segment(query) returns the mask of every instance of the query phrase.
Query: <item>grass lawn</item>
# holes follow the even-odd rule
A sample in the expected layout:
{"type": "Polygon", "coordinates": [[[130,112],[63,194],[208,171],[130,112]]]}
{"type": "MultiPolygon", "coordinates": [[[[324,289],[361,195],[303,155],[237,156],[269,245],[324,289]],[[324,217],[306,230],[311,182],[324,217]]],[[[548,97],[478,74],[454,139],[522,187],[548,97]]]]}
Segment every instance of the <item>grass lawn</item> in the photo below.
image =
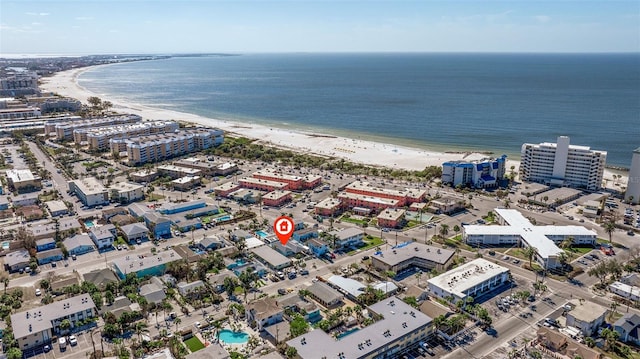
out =
{"type": "Polygon", "coordinates": [[[191,352],[195,352],[205,347],[204,344],[196,337],[194,336],[184,341],[187,347],[191,352]]]}
{"type": "Polygon", "coordinates": [[[568,251],[575,253],[579,254],[577,255],[582,255],[588,253],[594,249],[595,248],[589,247],[573,247],[568,251]]]}
{"type": "Polygon", "coordinates": [[[362,247],[347,253],[348,255],[352,255],[361,251],[367,250],[381,245],[385,243],[381,238],[377,237],[373,237],[373,238],[368,240],[366,239],[363,241],[367,244],[366,245],[362,247]]]}
{"type": "Polygon", "coordinates": [[[362,220],[356,219],[349,217],[343,217],[339,220],[343,221],[356,224],[361,225],[361,226],[369,222],[365,220],[362,220]]]}
{"type": "Polygon", "coordinates": [[[210,216],[206,216],[201,218],[201,223],[204,224],[209,224],[207,223],[211,222],[211,218],[210,216]]]}
{"type": "Polygon", "coordinates": [[[157,201],[165,198],[165,196],[159,194],[153,193],[147,195],[147,200],[150,201],[157,201]]]}

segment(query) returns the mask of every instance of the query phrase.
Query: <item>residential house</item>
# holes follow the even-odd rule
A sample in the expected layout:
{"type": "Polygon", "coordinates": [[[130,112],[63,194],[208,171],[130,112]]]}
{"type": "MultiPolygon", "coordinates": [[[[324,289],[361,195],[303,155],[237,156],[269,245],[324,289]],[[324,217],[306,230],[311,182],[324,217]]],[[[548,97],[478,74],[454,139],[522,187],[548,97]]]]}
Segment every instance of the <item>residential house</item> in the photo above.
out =
{"type": "Polygon", "coordinates": [[[613,327],[616,332],[618,332],[620,341],[624,342],[631,343],[638,345],[640,344],[640,316],[634,313],[626,313],[614,323],[613,327]]]}
{"type": "Polygon", "coordinates": [[[130,214],[137,218],[143,217],[146,213],[153,212],[153,209],[149,208],[148,205],[147,205],[140,203],[133,203],[127,206],[129,213],[130,214]]]}
{"type": "Polygon", "coordinates": [[[166,297],[165,291],[164,290],[164,286],[160,280],[160,279],[156,277],[152,277],[152,279],[150,283],[142,285],[138,293],[146,299],[148,303],[152,303],[157,304],[161,303],[166,297]]]}
{"type": "Polygon", "coordinates": [[[211,235],[204,238],[196,244],[201,249],[205,251],[215,250],[219,248],[225,247],[225,243],[222,239],[215,235],[211,235]]]}
{"type": "Polygon", "coordinates": [[[236,278],[236,276],[232,271],[224,270],[217,274],[212,274],[207,276],[207,280],[211,285],[213,289],[216,293],[221,293],[225,291],[224,282],[226,278],[236,278]]]}
{"type": "Polygon", "coordinates": [[[55,238],[44,238],[36,241],[36,252],[40,252],[53,249],[56,248],[56,243],[54,239],[55,238]]]}
{"type": "Polygon", "coordinates": [[[335,306],[342,302],[343,296],[341,293],[331,287],[327,284],[319,281],[306,288],[311,293],[311,297],[319,303],[328,308],[335,306]]]}
{"type": "Polygon", "coordinates": [[[363,245],[364,231],[360,229],[356,228],[349,228],[341,230],[335,230],[328,233],[332,238],[335,237],[335,244],[336,250],[350,250],[348,249],[359,247],[363,245]]]}
{"type": "Polygon", "coordinates": [[[109,283],[118,282],[118,278],[111,269],[103,268],[105,269],[97,269],[87,273],[83,274],[83,277],[85,281],[95,284],[99,288],[105,288],[109,283]]]}
{"type": "Polygon", "coordinates": [[[20,249],[13,252],[8,253],[4,258],[4,262],[6,269],[10,272],[16,272],[24,269],[29,266],[30,261],[30,257],[29,252],[25,249],[20,249]]]}
{"type": "Polygon", "coordinates": [[[108,224],[97,227],[92,227],[89,233],[90,238],[91,238],[99,250],[108,249],[113,248],[113,243],[116,237],[117,231],[116,227],[112,224],[108,224]]]}
{"type": "Polygon", "coordinates": [[[568,337],[559,332],[545,327],[542,327],[537,330],[537,336],[536,341],[542,347],[558,354],[563,355],[566,357],[573,358],[579,357],[585,359],[601,359],[605,356],[595,349],[593,349],[572,340],[568,337]]]}
{"type": "Polygon", "coordinates": [[[154,238],[171,237],[171,226],[172,222],[170,219],[155,212],[149,212],[142,215],[147,226],[153,234],[154,238]]]}
{"type": "Polygon", "coordinates": [[[90,236],[86,234],[77,234],[72,237],[68,238],[63,241],[63,245],[64,245],[70,255],[81,255],[96,250],[92,240],[90,236]]]}
{"type": "Polygon", "coordinates": [[[259,331],[262,331],[267,326],[275,324],[282,321],[284,312],[283,308],[278,306],[276,299],[269,297],[264,297],[247,305],[246,316],[247,314],[247,320],[251,326],[255,328],[259,331]]]}
{"type": "Polygon", "coordinates": [[[306,243],[309,249],[314,255],[318,257],[322,257],[326,255],[329,251],[329,248],[328,243],[318,238],[313,238],[309,240],[306,243]]]}
{"type": "Polygon", "coordinates": [[[62,250],[59,248],[54,248],[56,249],[46,250],[48,251],[39,252],[36,254],[36,258],[39,265],[47,264],[53,262],[57,261],[61,261],[63,258],[62,250]]]}
{"type": "Polygon", "coordinates": [[[307,247],[306,247],[295,240],[291,239],[284,246],[280,241],[273,243],[273,248],[284,256],[289,257],[293,256],[300,253],[304,253],[307,251],[307,247]]]}
{"type": "Polygon", "coordinates": [[[195,295],[201,288],[206,289],[205,286],[204,282],[200,280],[196,280],[196,281],[188,283],[186,282],[181,282],[177,284],[177,287],[178,291],[181,295],[185,297],[189,297],[195,295]]]}
{"type": "Polygon", "coordinates": [[[125,239],[130,243],[134,243],[138,241],[143,241],[148,239],[149,229],[148,231],[147,227],[140,223],[135,223],[127,225],[121,227],[121,231],[125,239]]]}
{"type": "Polygon", "coordinates": [[[567,312],[566,319],[566,325],[575,327],[581,330],[585,336],[590,336],[597,332],[597,329],[604,324],[606,315],[608,311],[607,308],[595,303],[589,302],[588,301],[579,303],[576,301],[571,301],[573,308],[571,311],[567,312]]]}
{"type": "Polygon", "coordinates": [[[299,242],[304,242],[312,238],[317,238],[318,236],[318,231],[317,227],[312,227],[310,228],[305,228],[298,230],[294,231],[292,238],[293,239],[299,242]]]}
{"type": "Polygon", "coordinates": [[[57,200],[51,200],[53,201],[49,201],[45,202],[45,204],[50,213],[52,217],[62,216],[68,213],[68,208],[64,202],[65,201],[57,200]]]}
{"type": "Polygon", "coordinates": [[[262,246],[251,249],[251,252],[263,263],[273,270],[280,270],[289,266],[292,264],[291,260],[276,251],[270,247],[266,246],[262,246]]]}
{"type": "Polygon", "coordinates": [[[113,216],[120,215],[125,215],[129,213],[127,208],[125,207],[116,207],[114,208],[109,208],[102,211],[102,217],[107,223],[113,216]]]}
{"type": "Polygon", "coordinates": [[[117,276],[122,279],[129,273],[135,273],[138,278],[142,278],[146,276],[158,276],[164,274],[168,263],[182,259],[173,249],[163,251],[159,251],[156,255],[151,256],[135,255],[131,254],[124,257],[117,257],[112,260],[112,265],[117,276]]]}
{"type": "Polygon", "coordinates": [[[13,207],[18,207],[25,206],[34,205],[39,203],[39,192],[34,192],[32,193],[20,194],[20,195],[13,197],[12,198],[13,207]]]}

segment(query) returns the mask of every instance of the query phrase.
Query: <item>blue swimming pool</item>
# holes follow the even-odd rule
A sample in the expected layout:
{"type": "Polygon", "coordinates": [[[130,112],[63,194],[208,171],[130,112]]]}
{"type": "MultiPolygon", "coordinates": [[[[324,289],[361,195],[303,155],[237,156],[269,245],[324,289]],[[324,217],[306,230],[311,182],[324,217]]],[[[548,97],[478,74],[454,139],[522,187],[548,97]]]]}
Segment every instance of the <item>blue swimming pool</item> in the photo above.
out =
{"type": "Polygon", "coordinates": [[[359,328],[354,328],[339,334],[335,337],[338,339],[340,339],[349,335],[359,330],[359,328]]]}
{"type": "Polygon", "coordinates": [[[227,215],[223,216],[216,218],[215,219],[216,222],[228,221],[228,220],[232,219],[232,216],[230,215],[227,215]]]}
{"type": "Polygon", "coordinates": [[[245,261],[240,259],[235,261],[237,262],[229,264],[227,267],[227,269],[231,270],[237,267],[245,265],[246,263],[245,261]]]}
{"type": "Polygon", "coordinates": [[[255,232],[259,237],[263,239],[267,237],[268,235],[269,234],[263,231],[260,230],[255,232]]]}
{"type": "Polygon", "coordinates": [[[249,338],[249,334],[242,332],[234,332],[230,330],[224,329],[219,332],[219,340],[226,343],[231,344],[243,344],[247,342],[249,338]]]}
{"type": "Polygon", "coordinates": [[[92,220],[88,220],[84,222],[85,226],[88,228],[94,227],[94,224],[92,220]]]}

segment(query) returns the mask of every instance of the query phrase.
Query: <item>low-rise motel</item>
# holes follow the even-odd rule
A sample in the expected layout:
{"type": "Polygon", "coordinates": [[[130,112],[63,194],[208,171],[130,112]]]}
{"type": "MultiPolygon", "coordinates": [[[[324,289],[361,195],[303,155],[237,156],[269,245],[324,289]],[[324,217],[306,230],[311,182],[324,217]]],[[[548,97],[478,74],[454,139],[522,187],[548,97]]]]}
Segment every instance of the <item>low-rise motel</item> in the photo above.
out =
{"type": "Polygon", "coordinates": [[[509,269],[498,265],[481,258],[478,258],[431,279],[427,280],[428,288],[428,292],[432,295],[443,299],[452,297],[454,302],[464,300],[468,297],[477,298],[485,294],[509,281],[509,269]]]}
{"type": "Polygon", "coordinates": [[[399,358],[403,352],[418,347],[421,342],[426,342],[432,335],[432,318],[415,309],[396,297],[390,297],[368,307],[368,311],[377,314],[381,319],[370,325],[340,339],[336,339],[319,328],[287,341],[287,345],[296,349],[298,357],[303,359],[334,358],[344,359],[369,358],[399,358]]]}
{"type": "Polygon", "coordinates": [[[124,257],[120,257],[113,260],[112,263],[114,271],[119,278],[124,279],[128,273],[135,273],[137,277],[142,278],[148,275],[153,276],[165,275],[166,265],[169,263],[182,259],[183,258],[172,249],[159,252],[156,255],[148,256],[128,255],[124,257]]]}
{"type": "Polygon", "coordinates": [[[392,271],[399,274],[403,271],[417,267],[424,270],[436,270],[440,272],[446,269],[450,265],[455,252],[451,250],[436,247],[416,242],[406,242],[383,251],[371,257],[371,263],[374,268],[381,271],[392,271]]]}
{"type": "Polygon", "coordinates": [[[516,209],[494,209],[500,226],[474,225],[463,225],[463,240],[471,246],[488,245],[513,245],[518,244],[525,247],[536,247],[536,259],[544,268],[551,269],[562,265],[558,257],[564,251],[557,246],[557,244],[572,237],[573,245],[595,245],[597,233],[582,226],[535,226],[516,209]]]}
{"type": "Polygon", "coordinates": [[[97,313],[95,305],[89,294],[82,294],[77,296],[53,302],[53,303],[11,315],[11,322],[14,337],[18,344],[18,348],[24,351],[28,349],[37,348],[50,343],[53,338],[61,334],[62,329],[61,324],[66,318],[71,324],[71,329],[78,325],[78,322],[86,319],[95,317],[97,313]]]}

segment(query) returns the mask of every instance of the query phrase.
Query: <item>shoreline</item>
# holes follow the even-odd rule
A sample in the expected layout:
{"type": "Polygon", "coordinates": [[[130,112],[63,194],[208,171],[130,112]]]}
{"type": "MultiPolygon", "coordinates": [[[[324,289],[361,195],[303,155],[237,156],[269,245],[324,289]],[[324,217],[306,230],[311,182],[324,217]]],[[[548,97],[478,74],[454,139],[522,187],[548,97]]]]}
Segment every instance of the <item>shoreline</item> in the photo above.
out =
{"type": "MultiPolygon", "coordinates": [[[[341,158],[352,162],[395,169],[421,170],[429,166],[441,166],[443,162],[459,160],[473,160],[501,155],[501,153],[486,154],[486,151],[465,151],[455,146],[446,149],[439,145],[435,145],[440,151],[430,150],[389,142],[382,142],[383,138],[367,139],[354,138],[347,135],[318,132],[311,130],[288,129],[269,125],[211,118],[185,112],[160,108],[113,98],[103,94],[95,93],[80,85],[77,80],[80,75],[101,66],[112,66],[117,64],[103,64],[64,71],[41,79],[41,88],[43,92],[52,92],[60,95],[75,98],[86,104],[88,97],[95,96],[113,103],[113,111],[140,115],[145,120],[171,120],[187,122],[207,127],[216,127],[235,136],[242,136],[255,140],[259,143],[309,154],[327,157],[341,158]]],[[[520,165],[519,159],[508,158],[506,166],[507,173],[513,165],[517,173],[520,165]]],[[[604,178],[613,181],[613,173],[617,174],[621,171],[605,168],[604,178]]],[[[626,182],[626,175],[623,180],[618,182],[626,182]]]]}
{"type": "MultiPolygon", "coordinates": [[[[80,68],[57,73],[50,77],[42,78],[40,86],[43,92],[52,92],[64,96],[75,98],[86,104],[88,97],[95,96],[113,103],[112,111],[138,114],[146,120],[173,120],[193,123],[204,126],[218,128],[233,135],[251,138],[263,144],[319,156],[340,158],[357,163],[396,169],[421,170],[429,166],[441,166],[443,162],[457,160],[472,160],[487,157],[485,153],[454,150],[443,152],[433,151],[377,141],[351,138],[344,136],[291,129],[285,129],[261,124],[215,119],[179,111],[158,108],[111,98],[103,94],[95,93],[81,86],[77,80],[80,75],[99,66],[113,66],[108,64],[80,68]]],[[[519,161],[508,159],[507,170],[512,166],[519,167],[519,161]]]]}

